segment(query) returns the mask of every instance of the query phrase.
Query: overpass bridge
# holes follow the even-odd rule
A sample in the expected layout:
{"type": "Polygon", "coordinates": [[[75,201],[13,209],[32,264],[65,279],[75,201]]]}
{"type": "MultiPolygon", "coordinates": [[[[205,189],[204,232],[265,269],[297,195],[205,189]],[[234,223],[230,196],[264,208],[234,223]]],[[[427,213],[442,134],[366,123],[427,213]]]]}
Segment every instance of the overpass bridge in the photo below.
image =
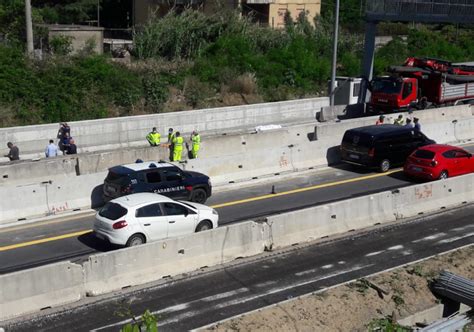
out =
{"type": "MultiPolygon", "coordinates": [[[[366,24],[364,55],[362,65],[362,76],[369,80],[372,78],[375,48],[376,25],[381,21],[402,22],[433,23],[468,24],[474,24],[474,0],[366,0],[365,18],[366,24]]],[[[366,87],[360,90],[359,102],[364,102],[366,95],[366,87]]]]}

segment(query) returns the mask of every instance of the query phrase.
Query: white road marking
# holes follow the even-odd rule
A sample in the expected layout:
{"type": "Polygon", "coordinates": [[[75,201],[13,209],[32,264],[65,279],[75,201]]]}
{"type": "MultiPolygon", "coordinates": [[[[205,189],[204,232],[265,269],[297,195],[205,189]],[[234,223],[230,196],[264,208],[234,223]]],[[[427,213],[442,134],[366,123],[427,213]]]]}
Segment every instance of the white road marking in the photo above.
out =
{"type": "Polygon", "coordinates": [[[344,261],[339,261],[338,264],[341,265],[347,263],[344,261]]]}
{"type": "Polygon", "coordinates": [[[391,251],[395,250],[399,250],[404,248],[404,246],[402,245],[397,245],[387,248],[387,250],[391,250],[391,251]]]}
{"type": "Polygon", "coordinates": [[[357,265],[350,269],[343,270],[333,273],[329,274],[306,281],[299,283],[290,285],[285,287],[273,289],[268,291],[263,294],[247,297],[242,298],[218,304],[213,308],[220,309],[250,301],[269,295],[282,292],[291,289],[313,283],[318,281],[327,279],[344,274],[363,269],[368,267],[373,266],[373,264],[369,264],[361,266],[357,265]]]}
{"type": "Polygon", "coordinates": [[[365,257],[369,257],[373,256],[378,255],[384,252],[386,250],[381,250],[383,251],[372,252],[365,255],[365,257]]]}
{"type": "Polygon", "coordinates": [[[322,266],[322,269],[329,269],[333,267],[335,265],[331,264],[326,265],[322,266]]]}
{"type": "Polygon", "coordinates": [[[415,243],[426,241],[434,240],[443,236],[448,235],[445,233],[438,233],[431,235],[423,238],[412,241],[410,242],[415,243]]]}
{"type": "MultiPolygon", "coordinates": [[[[159,310],[151,312],[152,315],[166,314],[187,309],[192,303],[201,302],[199,301],[209,302],[220,299],[232,296],[241,293],[246,292],[250,289],[244,287],[239,289],[210,296],[206,297],[196,300],[185,303],[179,304],[159,310]]],[[[127,319],[122,321],[104,326],[91,330],[91,331],[97,331],[116,326],[124,325],[133,321],[133,319],[127,319]]],[[[197,312],[190,311],[185,313],[184,315],[179,315],[175,318],[173,318],[173,321],[179,317],[183,318],[187,318],[188,315],[193,315],[197,312]]],[[[141,319],[141,316],[136,316],[135,320],[141,319]]],[[[159,321],[159,325],[161,325],[163,321],[159,321]]],[[[168,322],[172,322],[171,320],[168,322]]]]}
{"type": "Polygon", "coordinates": [[[458,240],[460,240],[467,237],[474,236],[474,232],[461,236],[455,237],[454,237],[442,240],[437,242],[439,244],[449,243],[454,242],[458,240]]]}
{"type": "Polygon", "coordinates": [[[474,225],[469,225],[462,227],[454,228],[449,231],[452,231],[457,232],[466,230],[472,228],[474,228],[474,225]]]}
{"type": "Polygon", "coordinates": [[[300,272],[295,273],[294,275],[299,277],[300,276],[316,272],[319,268],[315,268],[313,269],[307,270],[300,272]]]}
{"type": "Polygon", "coordinates": [[[405,256],[413,254],[412,253],[412,251],[410,250],[406,250],[401,253],[405,256]]]}

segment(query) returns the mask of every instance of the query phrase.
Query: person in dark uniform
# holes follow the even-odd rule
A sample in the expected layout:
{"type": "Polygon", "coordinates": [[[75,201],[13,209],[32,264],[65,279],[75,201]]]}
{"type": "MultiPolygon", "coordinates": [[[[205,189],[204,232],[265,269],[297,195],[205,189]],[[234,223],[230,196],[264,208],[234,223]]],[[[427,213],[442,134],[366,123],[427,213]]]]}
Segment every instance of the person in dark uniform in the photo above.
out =
{"type": "Polygon", "coordinates": [[[77,145],[76,147],[74,139],[71,138],[69,142],[69,144],[66,150],[66,154],[68,155],[77,154],[77,145]]]}
{"type": "Polygon", "coordinates": [[[19,160],[19,148],[12,143],[13,142],[8,142],[6,146],[10,149],[9,152],[5,157],[8,157],[10,160],[11,161],[19,160]]]}

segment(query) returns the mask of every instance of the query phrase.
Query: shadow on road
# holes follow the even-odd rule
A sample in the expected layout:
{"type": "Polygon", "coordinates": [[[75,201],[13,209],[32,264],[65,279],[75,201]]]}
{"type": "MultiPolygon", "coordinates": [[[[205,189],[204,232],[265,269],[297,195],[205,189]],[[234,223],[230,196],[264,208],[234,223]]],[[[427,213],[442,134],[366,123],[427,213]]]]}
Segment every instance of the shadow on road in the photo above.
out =
{"type": "Polygon", "coordinates": [[[91,231],[90,233],[84,234],[79,236],[78,239],[81,243],[97,251],[102,252],[106,252],[118,249],[119,247],[115,245],[111,244],[106,241],[101,240],[96,237],[91,231]]]}

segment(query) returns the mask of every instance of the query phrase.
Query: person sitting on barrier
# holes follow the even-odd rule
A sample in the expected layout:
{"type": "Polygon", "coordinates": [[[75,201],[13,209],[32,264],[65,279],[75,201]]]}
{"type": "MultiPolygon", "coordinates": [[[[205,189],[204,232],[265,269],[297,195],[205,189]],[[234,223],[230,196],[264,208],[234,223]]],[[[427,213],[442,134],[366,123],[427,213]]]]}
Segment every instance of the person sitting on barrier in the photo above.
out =
{"type": "Polygon", "coordinates": [[[77,145],[76,147],[74,139],[71,138],[69,142],[69,144],[66,150],[66,154],[68,155],[77,154],[77,145]]]}
{"type": "Polygon", "coordinates": [[[161,136],[159,132],[158,133],[156,127],[153,127],[152,131],[146,136],[147,141],[149,142],[150,146],[159,146],[160,144],[161,136]]]}
{"type": "Polygon", "coordinates": [[[46,158],[50,158],[55,157],[58,155],[58,147],[55,143],[54,145],[54,141],[51,139],[45,150],[45,154],[46,158]]]}
{"type": "Polygon", "coordinates": [[[12,143],[13,142],[8,142],[6,146],[10,149],[8,154],[6,155],[4,155],[4,157],[8,157],[10,160],[11,161],[15,161],[20,159],[19,156],[19,148],[12,143]]]}

